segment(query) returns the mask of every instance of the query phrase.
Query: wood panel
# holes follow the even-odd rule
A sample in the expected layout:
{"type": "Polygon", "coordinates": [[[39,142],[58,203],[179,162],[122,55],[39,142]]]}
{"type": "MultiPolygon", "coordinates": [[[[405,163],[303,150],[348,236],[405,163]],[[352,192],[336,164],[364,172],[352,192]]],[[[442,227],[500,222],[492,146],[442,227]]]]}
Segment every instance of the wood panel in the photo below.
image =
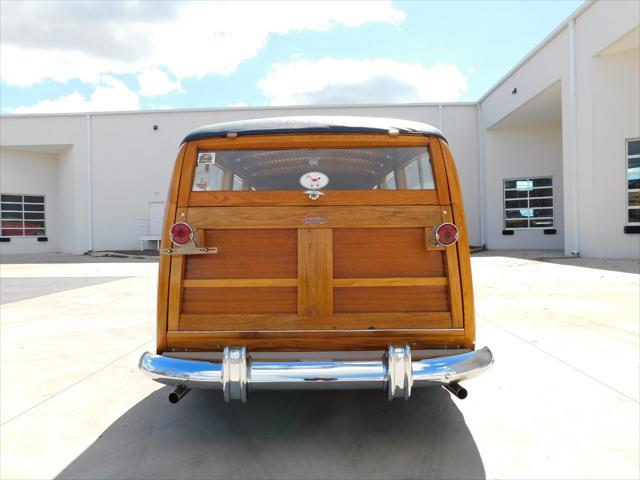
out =
{"type": "Polygon", "coordinates": [[[375,314],[365,313],[335,314],[331,316],[312,318],[300,318],[295,314],[230,314],[226,315],[200,314],[183,314],[180,319],[180,330],[193,331],[275,331],[282,330],[286,331],[299,330],[391,330],[400,328],[405,329],[430,329],[451,328],[451,314],[447,312],[423,312],[421,313],[379,313],[375,314]]]}
{"type": "Polygon", "coordinates": [[[169,285],[168,318],[168,330],[174,330],[178,328],[179,317],[181,312],[182,298],[183,291],[182,284],[182,280],[184,273],[184,264],[185,266],[184,256],[176,256],[171,258],[171,269],[169,285]]]}
{"type": "Polygon", "coordinates": [[[386,278],[354,278],[334,279],[333,284],[334,288],[372,287],[409,286],[438,286],[447,285],[448,281],[447,277],[443,277],[395,278],[384,277],[386,278]]]}
{"type": "Polygon", "coordinates": [[[297,309],[297,289],[281,287],[261,287],[255,288],[244,287],[240,288],[190,288],[184,289],[182,307],[183,313],[215,313],[230,314],[253,313],[295,313],[297,309]]]}
{"type": "Polygon", "coordinates": [[[297,253],[298,235],[296,229],[277,230],[273,229],[239,230],[226,230],[206,231],[204,246],[214,246],[218,248],[218,255],[194,255],[188,256],[186,266],[186,279],[210,279],[297,278],[297,253]]]}
{"type": "Polygon", "coordinates": [[[431,162],[433,167],[434,179],[439,203],[442,205],[446,205],[450,204],[451,200],[447,175],[446,172],[445,161],[439,143],[441,142],[438,142],[430,148],[431,162]]]}
{"type": "Polygon", "coordinates": [[[198,146],[193,142],[187,143],[179,184],[177,203],[179,207],[187,207],[189,204],[189,198],[191,194],[198,152],[198,146]]]}
{"type": "Polygon", "coordinates": [[[436,206],[415,206],[302,206],[278,207],[265,208],[261,207],[192,207],[188,209],[187,221],[196,228],[215,229],[256,229],[279,228],[338,228],[383,227],[422,227],[435,225],[441,222],[440,208],[436,206]],[[323,219],[323,223],[307,224],[304,219],[323,219]]]}
{"type": "Polygon", "coordinates": [[[439,205],[436,190],[405,190],[389,191],[385,190],[365,191],[350,191],[326,190],[326,195],[316,200],[312,200],[301,190],[299,191],[226,191],[204,192],[191,192],[190,206],[194,207],[215,206],[301,206],[346,205],[366,205],[370,206],[383,205],[439,205]]]}
{"type": "MultiPolygon", "coordinates": [[[[464,324],[461,287],[459,265],[457,251],[457,245],[445,247],[444,253],[447,275],[449,279],[449,296],[451,300],[451,309],[454,328],[463,328],[464,324]]],[[[443,221],[453,223],[453,217],[451,211],[451,207],[443,207],[443,221]]]]}
{"type": "Polygon", "coordinates": [[[469,348],[465,343],[464,330],[441,329],[437,330],[396,330],[355,331],[291,332],[168,332],[168,346],[178,351],[217,351],[231,345],[243,345],[250,351],[330,351],[343,350],[347,351],[372,349],[385,351],[389,345],[409,345],[414,349],[441,348],[469,348]]]}
{"type": "Polygon", "coordinates": [[[443,153],[448,179],[452,196],[452,206],[453,221],[458,227],[460,234],[459,240],[456,245],[461,282],[462,298],[462,304],[464,315],[464,329],[466,338],[465,342],[471,349],[475,348],[475,322],[474,301],[472,280],[470,252],[464,210],[463,200],[457,170],[453,158],[446,142],[438,142],[443,153]]]}
{"type": "Polygon", "coordinates": [[[334,311],[342,313],[355,312],[402,312],[449,311],[449,300],[448,289],[443,286],[435,286],[431,287],[363,287],[335,289],[334,294],[334,311]]]}
{"type": "Polygon", "coordinates": [[[216,138],[204,139],[193,142],[200,150],[216,149],[220,150],[286,148],[308,148],[319,147],[351,148],[360,146],[367,147],[381,146],[389,148],[393,147],[429,145],[438,141],[438,138],[407,134],[396,136],[373,134],[287,134],[285,135],[262,135],[244,136],[233,138],[216,138]]]}
{"type": "MultiPolygon", "coordinates": [[[[448,281],[447,277],[407,277],[391,278],[385,277],[383,278],[356,278],[334,279],[332,283],[334,288],[371,287],[394,286],[431,286],[448,285],[448,281]]],[[[243,278],[241,279],[208,279],[184,280],[183,285],[186,288],[231,287],[298,287],[298,279],[294,278],[243,278]]]]}
{"type": "Polygon", "coordinates": [[[445,273],[442,251],[428,251],[424,248],[424,228],[397,228],[393,229],[337,229],[333,231],[334,243],[334,278],[355,278],[362,277],[367,278],[390,277],[443,277],[445,273]]]}
{"type": "Polygon", "coordinates": [[[299,229],[298,237],[298,315],[302,317],[307,316],[331,315],[333,306],[333,290],[332,286],[333,270],[332,231],[328,229],[299,229]]]}
{"type": "Polygon", "coordinates": [[[161,260],[160,270],[165,269],[165,288],[159,280],[158,349],[219,350],[228,345],[244,345],[251,350],[266,351],[385,349],[388,344],[409,344],[414,348],[474,347],[473,303],[467,245],[459,184],[451,156],[446,144],[437,139],[418,136],[354,135],[295,135],[213,139],[191,142],[183,150],[178,182],[174,180],[172,187],[175,191],[174,208],[168,200],[168,216],[187,221],[204,233],[205,245],[220,247],[220,255],[185,257],[175,273],[184,267],[187,280],[168,296],[171,274],[167,272],[169,259],[161,260]],[[198,149],[209,149],[386,146],[429,145],[438,191],[349,192],[330,191],[320,200],[313,202],[299,192],[213,192],[190,192],[198,149]],[[443,217],[438,201],[445,206],[451,200],[453,220],[461,230],[461,240],[451,253],[425,250],[425,229],[441,222],[443,217]],[[299,241],[312,243],[332,230],[334,261],[325,252],[316,257],[311,247],[298,266],[298,231],[311,232],[299,241]],[[462,273],[462,302],[455,300],[455,280],[447,281],[446,271],[453,272],[456,262],[462,273]],[[312,270],[334,268],[335,281],[327,274],[314,289],[312,270]],[[458,309],[463,310],[466,329],[450,329],[454,322],[460,327],[458,309]],[[327,219],[325,224],[304,224],[305,217],[327,219]],[[162,291],[166,291],[164,311],[171,312],[162,324],[162,291]],[[332,289],[336,314],[327,309],[332,289]],[[299,295],[307,300],[298,304],[298,283],[306,290],[299,295]],[[313,310],[312,305],[326,305],[322,311],[313,310]]]}
{"type": "MultiPolygon", "coordinates": [[[[171,258],[166,256],[161,256],[159,260],[157,292],[156,345],[156,352],[160,354],[165,351],[167,343],[168,318],[169,302],[169,285],[171,265],[171,258]]],[[[176,215],[178,196],[178,192],[184,158],[187,146],[183,145],[179,150],[174,167],[165,210],[163,234],[161,240],[161,248],[168,248],[170,242],[166,230],[166,226],[172,224],[176,215]]]]}
{"type": "Polygon", "coordinates": [[[187,288],[238,287],[297,287],[299,281],[295,278],[290,279],[284,278],[258,278],[254,279],[250,278],[246,279],[242,278],[243,279],[209,279],[187,280],[183,281],[183,286],[187,288]]]}

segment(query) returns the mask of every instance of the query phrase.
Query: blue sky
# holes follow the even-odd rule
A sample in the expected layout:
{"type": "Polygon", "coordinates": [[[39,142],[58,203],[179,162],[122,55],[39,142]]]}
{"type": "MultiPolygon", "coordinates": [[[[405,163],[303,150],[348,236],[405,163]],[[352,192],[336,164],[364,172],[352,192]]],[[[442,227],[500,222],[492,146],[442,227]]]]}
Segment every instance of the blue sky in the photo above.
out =
{"type": "Polygon", "coordinates": [[[563,1],[484,1],[318,2],[115,2],[2,2],[0,16],[0,111],[4,113],[56,112],[308,104],[475,101],[583,2],[567,0],[563,1]]]}

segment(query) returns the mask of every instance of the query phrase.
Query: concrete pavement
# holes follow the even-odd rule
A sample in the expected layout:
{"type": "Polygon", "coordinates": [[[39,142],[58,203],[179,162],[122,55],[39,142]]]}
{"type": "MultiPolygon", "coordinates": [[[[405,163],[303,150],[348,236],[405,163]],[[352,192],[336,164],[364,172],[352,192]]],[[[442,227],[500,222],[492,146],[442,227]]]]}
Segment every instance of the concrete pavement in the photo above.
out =
{"type": "Polygon", "coordinates": [[[224,404],[220,392],[192,392],[176,407],[167,402],[168,389],[146,379],[137,370],[137,359],[144,350],[153,350],[156,263],[111,261],[16,264],[0,264],[0,291],[6,278],[19,287],[21,280],[49,278],[61,291],[6,303],[0,306],[1,347],[0,478],[354,478],[639,478],[639,357],[640,281],[633,262],[612,263],[573,259],[567,263],[542,254],[511,252],[509,257],[484,254],[473,258],[478,321],[478,345],[490,345],[497,360],[490,372],[467,384],[470,396],[462,402],[441,389],[416,390],[409,401],[387,402],[382,392],[256,392],[246,404],[224,404]],[[103,283],[79,286],[75,278],[103,279],[103,283]]]}

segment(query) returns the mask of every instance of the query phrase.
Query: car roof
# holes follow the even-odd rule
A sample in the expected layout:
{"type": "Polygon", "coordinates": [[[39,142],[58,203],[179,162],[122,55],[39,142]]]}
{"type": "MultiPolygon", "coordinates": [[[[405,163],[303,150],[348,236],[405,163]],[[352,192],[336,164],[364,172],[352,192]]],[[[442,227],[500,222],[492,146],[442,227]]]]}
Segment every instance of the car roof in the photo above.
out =
{"type": "Polygon", "coordinates": [[[396,131],[400,134],[410,134],[439,137],[446,140],[442,133],[436,128],[424,123],[400,119],[352,116],[287,116],[226,122],[208,125],[195,129],[184,138],[183,143],[195,140],[209,138],[223,138],[231,134],[239,136],[262,135],[293,134],[387,134],[391,131],[396,131]]]}

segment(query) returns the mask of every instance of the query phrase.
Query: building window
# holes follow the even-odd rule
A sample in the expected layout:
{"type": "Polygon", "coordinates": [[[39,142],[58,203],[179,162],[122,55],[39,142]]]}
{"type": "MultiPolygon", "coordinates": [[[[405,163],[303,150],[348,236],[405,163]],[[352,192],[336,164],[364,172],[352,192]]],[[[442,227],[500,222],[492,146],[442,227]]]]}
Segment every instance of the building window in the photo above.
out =
{"type": "Polygon", "coordinates": [[[45,236],[45,196],[41,195],[5,194],[0,194],[0,217],[1,227],[0,236],[5,237],[36,237],[45,236]]]}
{"type": "Polygon", "coordinates": [[[627,224],[632,225],[640,225],[640,139],[629,139],[627,142],[626,178],[627,176],[627,224]]]}
{"type": "Polygon", "coordinates": [[[528,229],[545,229],[552,228],[554,224],[553,189],[553,177],[538,177],[534,178],[508,179],[504,181],[504,226],[505,230],[528,229]]]}

